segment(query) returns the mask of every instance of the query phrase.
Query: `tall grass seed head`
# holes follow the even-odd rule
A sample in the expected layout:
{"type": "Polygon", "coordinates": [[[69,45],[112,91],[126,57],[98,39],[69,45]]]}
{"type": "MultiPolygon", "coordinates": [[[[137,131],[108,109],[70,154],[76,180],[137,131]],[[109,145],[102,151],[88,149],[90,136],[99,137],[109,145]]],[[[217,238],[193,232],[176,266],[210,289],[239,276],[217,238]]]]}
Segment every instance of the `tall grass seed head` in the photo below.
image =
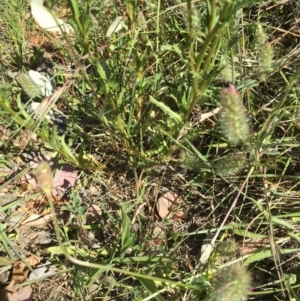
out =
{"type": "Polygon", "coordinates": [[[226,137],[229,142],[236,145],[247,140],[250,135],[250,131],[247,113],[240,99],[240,95],[232,84],[230,84],[229,88],[225,88],[221,91],[220,95],[220,99],[221,109],[219,115],[219,122],[222,134],[226,137]]]}
{"type": "Polygon", "coordinates": [[[219,271],[219,272],[215,277],[212,284],[212,291],[209,300],[212,301],[240,301],[245,300],[249,292],[251,282],[251,278],[249,274],[244,267],[238,264],[235,264],[230,266],[219,271]]]}

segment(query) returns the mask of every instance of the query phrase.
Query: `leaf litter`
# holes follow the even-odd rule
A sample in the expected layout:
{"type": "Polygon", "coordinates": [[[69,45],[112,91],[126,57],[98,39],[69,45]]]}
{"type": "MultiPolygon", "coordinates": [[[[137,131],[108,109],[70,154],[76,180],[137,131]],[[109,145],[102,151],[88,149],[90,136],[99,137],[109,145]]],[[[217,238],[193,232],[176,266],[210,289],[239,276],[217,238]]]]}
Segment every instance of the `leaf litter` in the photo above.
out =
{"type": "Polygon", "coordinates": [[[13,266],[12,270],[12,274],[10,283],[2,290],[6,301],[24,301],[33,300],[32,297],[33,297],[32,290],[30,286],[25,286],[18,289],[14,289],[14,284],[19,284],[27,280],[29,275],[30,270],[28,266],[33,267],[37,266],[40,262],[40,258],[32,255],[26,258],[26,264],[22,261],[16,261],[13,266]]]}

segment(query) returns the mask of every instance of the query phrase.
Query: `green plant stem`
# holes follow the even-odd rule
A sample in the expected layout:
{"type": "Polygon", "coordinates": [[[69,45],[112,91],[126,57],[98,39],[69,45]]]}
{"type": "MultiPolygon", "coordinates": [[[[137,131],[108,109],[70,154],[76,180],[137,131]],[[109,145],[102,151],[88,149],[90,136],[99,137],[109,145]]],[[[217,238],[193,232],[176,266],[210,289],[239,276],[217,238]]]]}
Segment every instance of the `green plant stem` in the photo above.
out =
{"type": "Polygon", "coordinates": [[[184,115],[184,120],[187,120],[189,116],[195,107],[197,103],[199,95],[204,92],[205,88],[210,83],[205,83],[205,78],[201,79],[202,84],[199,88],[199,73],[202,63],[204,68],[204,70],[209,68],[210,62],[210,57],[208,56],[203,64],[204,57],[207,52],[208,47],[210,46],[214,38],[215,38],[214,42],[210,50],[211,55],[214,53],[219,42],[221,37],[220,32],[225,26],[226,24],[219,21],[212,30],[212,31],[208,33],[201,50],[196,60],[196,64],[193,70],[193,95],[192,100],[188,109],[184,115]]]}
{"type": "Polygon", "coordinates": [[[81,36],[85,42],[85,38],[86,34],[80,21],[80,14],[78,6],[76,0],[68,0],[69,5],[71,8],[73,15],[74,18],[76,22],[76,26],[77,25],[80,32],[81,36]]]}
{"type": "MultiPolygon", "coordinates": [[[[208,48],[212,41],[222,28],[224,28],[225,24],[223,23],[218,22],[210,33],[208,33],[201,50],[197,58],[196,59],[196,63],[195,72],[198,73],[203,62],[203,60],[208,48]]],[[[220,37],[217,38],[220,39],[220,37]]]]}
{"type": "Polygon", "coordinates": [[[209,74],[209,73],[214,66],[214,64],[216,57],[218,54],[219,47],[220,43],[220,39],[217,35],[213,41],[212,40],[212,45],[209,52],[208,53],[205,62],[205,68],[203,71],[204,74],[209,74]],[[213,60],[212,58],[213,56],[213,60]]]}
{"type": "MultiPolygon", "coordinates": [[[[159,36],[160,30],[160,14],[161,4],[161,0],[158,0],[157,4],[156,21],[156,53],[159,53],[160,46],[159,42],[160,42],[159,36]]],[[[156,57],[155,67],[156,75],[159,71],[159,59],[157,55],[156,57]]],[[[155,91],[157,88],[157,83],[158,85],[157,77],[155,77],[155,83],[154,81],[155,91]]]]}
{"type": "MultiPolygon", "coordinates": [[[[203,66],[203,74],[207,70],[212,68],[211,63],[212,65],[211,56],[215,53],[220,41],[221,37],[221,31],[225,28],[226,24],[229,20],[230,16],[230,9],[234,5],[230,2],[226,2],[220,14],[219,20],[213,28],[213,26],[215,19],[215,6],[216,4],[214,0],[212,0],[210,4],[210,12],[208,23],[208,33],[205,40],[203,45],[199,54],[194,61],[196,61],[195,66],[192,67],[193,77],[193,95],[192,100],[187,110],[184,115],[184,120],[187,120],[189,116],[197,104],[199,95],[204,92],[209,83],[208,77],[204,78],[201,78],[202,85],[199,88],[199,74],[201,66],[203,66]],[[209,52],[204,61],[204,58],[207,52],[210,45],[211,45],[209,52]]],[[[193,48],[193,45],[189,46],[193,48]]]]}
{"type": "Polygon", "coordinates": [[[189,33],[190,40],[193,40],[194,38],[194,34],[193,17],[192,2],[191,0],[187,0],[187,7],[188,17],[189,33]]]}
{"type": "MultiPolygon", "coordinates": [[[[198,94],[198,81],[199,80],[195,79],[197,73],[195,69],[195,62],[194,43],[194,39],[195,41],[194,35],[193,22],[192,15],[193,17],[192,5],[191,0],[187,0],[187,11],[188,15],[189,35],[189,52],[190,68],[192,72],[193,76],[193,84],[192,82],[193,87],[193,91],[194,97],[197,92],[198,94]]],[[[185,114],[186,118],[186,120],[189,115],[190,114],[185,114]]]]}
{"type": "Polygon", "coordinates": [[[230,12],[230,8],[232,9],[234,7],[235,3],[233,3],[234,1],[229,0],[231,1],[226,1],[224,6],[220,14],[219,21],[219,22],[223,23],[227,22],[233,12],[234,11],[230,12]]]}
{"type": "Polygon", "coordinates": [[[210,16],[208,24],[208,33],[211,32],[214,24],[215,16],[215,10],[216,2],[215,0],[211,0],[210,3],[210,16]]]}

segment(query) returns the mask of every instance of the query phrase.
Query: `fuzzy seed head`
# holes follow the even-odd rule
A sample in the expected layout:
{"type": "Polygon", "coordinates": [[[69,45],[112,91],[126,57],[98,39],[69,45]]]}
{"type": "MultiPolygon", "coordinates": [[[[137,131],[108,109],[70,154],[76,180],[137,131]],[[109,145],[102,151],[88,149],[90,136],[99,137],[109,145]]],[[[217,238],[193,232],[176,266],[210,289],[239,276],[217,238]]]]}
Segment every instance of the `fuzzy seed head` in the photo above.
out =
{"type": "Polygon", "coordinates": [[[268,38],[268,37],[263,28],[260,23],[257,27],[257,29],[255,35],[255,40],[258,44],[260,46],[266,43],[266,42],[268,38]]]}
{"type": "Polygon", "coordinates": [[[236,72],[233,73],[232,70],[232,65],[230,63],[226,63],[226,65],[222,70],[219,75],[220,79],[226,82],[230,82],[234,80],[233,76],[236,77],[236,72]]]}
{"type": "Polygon", "coordinates": [[[259,51],[259,56],[258,61],[259,59],[259,64],[261,72],[266,73],[268,73],[272,71],[273,63],[273,56],[274,54],[272,45],[270,43],[266,43],[262,48],[260,52],[259,51]]]}
{"type": "Polygon", "coordinates": [[[38,164],[38,165],[32,172],[32,173],[35,177],[41,190],[47,194],[50,194],[52,190],[53,186],[53,180],[52,173],[50,165],[46,162],[42,162],[38,164]]]}
{"type": "Polygon", "coordinates": [[[28,75],[24,73],[21,73],[16,76],[16,80],[25,92],[30,98],[34,98],[40,95],[40,90],[34,83],[28,75]]]}
{"type": "Polygon", "coordinates": [[[212,286],[212,291],[209,301],[240,301],[245,300],[249,292],[251,280],[249,273],[245,269],[245,268],[237,264],[238,265],[232,265],[226,268],[221,270],[215,277],[212,286]]]}
{"type": "Polygon", "coordinates": [[[246,163],[246,154],[241,152],[237,152],[239,153],[232,153],[214,162],[212,166],[216,173],[216,174],[224,176],[228,176],[237,174],[241,169],[245,167],[246,163]]]}
{"type": "Polygon", "coordinates": [[[137,23],[139,27],[145,29],[147,26],[146,19],[142,11],[140,11],[139,13],[138,11],[137,19],[137,23]]]}
{"type": "Polygon", "coordinates": [[[237,249],[237,243],[233,240],[229,240],[227,241],[223,241],[218,244],[217,248],[217,252],[222,256],[233,256],[237,249]]]}
{"type": "Polygon", "coordinates": [[[201,17],[200,19],[201,13],[201,4],[197,3],[197,6],[192,0],[191,5],[191,12],[189,12],[187,8],[186,1],[184,4],[186,5],[182,5],[184,1],[180,0],[174,0],[174,3],[178,4],[181,11],[185,19],[185,23],[187,30],[189,30],[191,25],[192,25],[196,35],[199,36],[202,34],[201,29],[201,17]],[[189,23],[189,19],[191,20],[192,24],[189,23]],[[189,16],[189,13],[191,13],[191,16],[189,16]]]}
{"type": "Polygon", "coordinates": [[[226,137],[229,142],[236,145],[246,141],[250,137],[250,132],[248,120],[247,116],[246,111],[240,99],[240,95],[234,86],[230,84],[229,88],[224,88],[221,92],[220,99],[221,109],[219,114],[219,118],[220,126],[222,134],[226,137]]]}

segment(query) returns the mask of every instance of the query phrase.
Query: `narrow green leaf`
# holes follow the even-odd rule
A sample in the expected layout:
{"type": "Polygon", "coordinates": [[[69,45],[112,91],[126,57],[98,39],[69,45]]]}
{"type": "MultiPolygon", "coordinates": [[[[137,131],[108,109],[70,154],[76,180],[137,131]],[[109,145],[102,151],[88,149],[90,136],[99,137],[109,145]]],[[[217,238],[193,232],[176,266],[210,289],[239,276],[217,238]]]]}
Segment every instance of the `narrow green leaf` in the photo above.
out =
{"type": "Polygon", "coordinates": [[[68,0],[69,4],[69,5],[71,8],[73,14],[76,19],[78,19],[80,15],[79,9],[77,4],[76,0],[68,0]]]}
{"type": "MultiPolygon", "coordinates": [[[[9,178],[11,179],[6,179],[6,181],[1,185],[0,186],[0,191],[4,189],[6,187],[11,183],[17,179],[19,179],[28,172],[31,168],[32,167],[27,167],[25,168],[18,173],[13,177],[9,178]]],[[[0,232],[1,230],[1,223],[0,225],[0,232]]]]}
{"type": "Polygon", "coordinates": [[[13,243],[3,230],[3,227],[1,227],[0,230],[0,235],[2,242],[4,248],[8,255],[10,256],[11,260],[14,260],[14,257],[11,251],[12,250],[18,257],[27,267],[32,273],[33,270],[29,263],[27,262],[26,258],[21,255],[13,243]]]}
{"type": "Polygon", "coordinates": [[[139,280],[144,287],[150,294],[154,294],[155,296],[154,298],[159,301],[165,301],[165,300],[158,292],[157,286],[156,285],[154,281],[152,280],[139,278],[139,280]]]}
{"type": "Polygon", "coordinates": [[[268,236],[260,234],[247,231],[240,229],[235,229],[234,232],[235,234],[245,237],[250,238],[254,238],[258,239],[263,238],[269,237],[268,236]]]}
{"type": "Polygon", "coordinates": [[[85,287],[89,288],[99,277],[104,271],[105,273],[105,270],[96,268],[94,268],[90,273],[89,271],[89,276],[86,282],[85,287]]]}
{"type": "Polygon", "coordinates": [[[290,236],[298,242],[300,242],[300,237],[297,235],[293,233],[289,233],[289,237],[290,236]]]}
{"type": "Polygon", "coordinates": [[[171,44],[165,44],[167,45],[162,45],[161,47],[161,51],[172,51],[176,53],[181,57],[182,57],[182,52],[178,46],[177,44],[169,45],[171,44]]]}
{"type": "Polygon", "coordinates": [[[18,199],[18,200],[13,201],[4,206],[1,206],[1,200],[0,203],[0,212],[3,212],[12,207],[20,203],[22,201],[18,199]]]}
{"type": "Polygon", "coordinates": [[[132,241],[131,237],[130,236],[130,221],[127,215],[126,210],[126,204],[124,203],[123,202],[121,211],[122,215],[122,222],[121,226],[122,236],[122,252],[123,254],[130,245],[131,245],[132,241]]]}
{"type": "Polygon", "coordinates": [[[50,143],[53,148],[57,150],[58,148],[59,150],[60,145],[57,131],[57,127],[55,126],[53,126],[52,132],[50,134],[50,143]]]}
{"type": "MultiPolygon", "coordinates": [[[[254,262],[257,262],[262,260],[266,258],[269,258],[273,256],[271,251],[270,249],[267,249],[257,252],[250,256],[244,261],[243,266],[245,266],[245,267],[254,262]]],[[[279,251],[280,255],[284,255],[294,253],[298,253],[300,250],[299,248],[295,248],[297,249],[279,249],[279,251]]]]}
{"type": "Polygon", "coordinates": [[[180,115],[173,111],[166,105],[163,103],[158,101],[151,96],[150,97],[150,101],[163,111],[166,114],[174,120],[179,123],[183,122],[182,121],[182,119],[180,115]]]}
{"type": "Polygon", "coordinates": [[[97,71],[103,81],[107,81],[109,79],[111,72],[111,71],[106,61],[101,62],[97,60],[96,62],[95,60],[95,66],[96,64],[97,71]]]}
{"type": "Polygon", "coordinates": [[[198,150],[199,149],[194,148],[196,147],[186,139],[186,141],[191,147],[194,151],[198,157],[199,158],[204,162],[208,162],[207,161],[206,157],[201,154],[198,150]]]}
{"type": "Polygon", "coordinates": [[[65,154],[67,154],[71,159],[73,162],[77,162],[77,159],[76,159],[68,145],[65,143],[64,136],[63,136],[61,137],[60,138],[61,148],[65,154]]]}
{"type": "Polygon", "coordinates": [[[17,105],[19,109],[21,114],[25,117],[25,119],[29,121],[30,119],[31,121],[31,118],[29,114],[28,114],[21,101],[21,96],[22,95],[18,94],[16,99],[17,105]]]}
{"type": "Polygon", "coordinates": [[[225,18],[224,22],[229,21],[229,18],[239,10],[243,8],[248,7],[251,5],[257,4],[262,2],[262,0],[243,0],[241,1],[226,1],[227,3],[231,3],[231,6],[226,17],[227,17],[227,21],[225,18]]]}
{"type": "Polygon", "coordinates": [[[294,230],[294,226],[289,223],[288,222],[278,218],[274,216],[271,217],[272,222],[273,222],[280,225],[284,226],[292,230],[294,230]]]}
{"type": "Polygon", "coordinates": [[[133,244],[134,238],[135,237],[131,237],[127,238],[122,245],[121,252],[122,255],[124,255],[127,249],[133,244]]]}

